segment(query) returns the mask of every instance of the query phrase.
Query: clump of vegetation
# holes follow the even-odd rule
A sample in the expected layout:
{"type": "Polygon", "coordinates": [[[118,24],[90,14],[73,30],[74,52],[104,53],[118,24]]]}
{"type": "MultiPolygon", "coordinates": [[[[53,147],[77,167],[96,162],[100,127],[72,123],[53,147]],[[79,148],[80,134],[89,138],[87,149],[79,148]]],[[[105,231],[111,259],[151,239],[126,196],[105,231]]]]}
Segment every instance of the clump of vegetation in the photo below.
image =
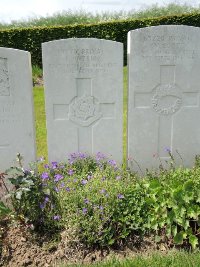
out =
{"type": "MultiPolygon", "coordinates": [[[[45,234],[53,234],[65,229],[70,230],[77,239],[87,245],[105,247],[124,244],[129,240],[154,234],[156,242],[165,242],[166,244],[189,245],[194,249],[199,245],[200,206],[200,170],[198,157],[194,168],[190,169],[182,168],[175,168],[172,163],[174,159],[169,151],[172,160],[169,171],[162,168],[159,173],[148,173],[142,178],[118,166],[116,162],[99,152],[93,157],[83,153],[72,153],[66,163],[52,162],[43,166],[43,170],[39,172],[34,164],[30,170],[25,170],[21,167],[11,169],[6,172],[10,176],[14,176],[10,180],[16,189],[10,194],[16,216],[36,230],[45,234]]],[[[43,157],[36,164],[43,165],[43,157]]]]}
{"type": "Polygon", "coordinates": [[[28,27],[49,26],[68,25],[73,24],[71,25],[84,24],[92,24],[96,23],[116,20],[137,19],[141,19],[157,17],[171,15],[178,15],[192,13],[200,13],[200,7],[194,7],[190,4],[186,4],[170,3],[170,4],[162,6],[155,4],[147,6],[139,10],[135,10],[133,9],[129,11],[110,12],[106,12],[98,13],[94,14],[90,12],[82,10],[76,11],[69,10],[55,13],[51,16],[43,17],[34,17],[27,20],[20,20],[18,21],[14,20],[9,23],[0,23],[0,29],[17,28],[28,27]]]}
{"type": "Polygon", "coordinates": [[[33,85],[35,85],[39,83],[41,82],[39,81],[41,81],[43,77],[43,73],[42,69],[38,66],[37,65],[33,65],[32,67],[32,71],[33,85]]]}

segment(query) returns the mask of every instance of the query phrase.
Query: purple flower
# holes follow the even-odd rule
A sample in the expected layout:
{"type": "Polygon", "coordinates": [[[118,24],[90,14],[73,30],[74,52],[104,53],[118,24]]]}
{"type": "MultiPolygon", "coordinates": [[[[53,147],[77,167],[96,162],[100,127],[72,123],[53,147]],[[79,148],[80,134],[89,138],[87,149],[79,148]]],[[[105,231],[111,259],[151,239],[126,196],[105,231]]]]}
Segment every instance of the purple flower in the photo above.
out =
{"type": "Polygon", "coordinates": [[[44,201],[45,203],[49,202],[49,197],[45,197],[44,201]]]}
{"type": "Polygon", "coordinates": [[[117,197],[119,199],[123,199],[124,197],[124,195],[120,194],[118,194],[117,197]]]}
{"type": "Polygon", "coordinates": [[[29,175],[27,174],[31,174],[30,170],[26,169],[24,170],[24,174],[29,175]]]}
{"type": "Polygon", "coordinates": [[[70,169],[69,171],[68,169],[68,173],[70,176],[74,174],[74,170],[70,169]]]}
{"type": "Polygon", "coordinates": [[[85,200],[84,198],[84,203],[87,204],[89,204],[89,200],[86,198],[85,200]]]}
{"type": "Polygon", "coordinates": [[[79,157],[80,159],[84,159],[88,156],[84,153],[79,152],[79,157]]]}
{"type": "Polygon", "coordinates": [[[66,185],[65,184],[63,181],[60,185],[61,189],[62,188],[66,185]]]}
{"type": "Polygon", "coordinates": [[[75,159],[76,159],[76,153],[71,153],[70,156],[70,158],[75,159]]]}
{"type": "Polygon", "coordinates": [[[165,152],[171,153],[171,151],[169,147],[165,147],[164,151],[165,149],[165,152]]]}
{"type": "Polygon", "coordinates": [[[101,204],[99,207],[100,210],[103,210],[104,208],[101,204]]]}
{"type": "Polygon", "coordinates": [[[59,215],[54,215],[53,218],[55,220],[60,220],[61,216],[59,215]]]}
{"type": "Polygon", "coordinates": [[[45,208],[45,204],[47,203],[40,203],[40,208],[43,209],[45,208]]]}
{"type": "Polygon", "coordinates": [[[83,214],[86,214],[88,210],[87,208],[83,208],[82,210],[83,214]]]}
{"type": "Polygon", "coordinates": [[[70,189],[69,187],[68,187],[66,187],[66,191],[68,191],[69,193],[70,189]]]}
{"type": "Polygon", "coordinates": [[[96,157],[97,162],[98,161],[102,160],[106,158],[106,156],[100,152],[97,152],[96,157]]]}
{"type": "Polygon", "coordinates": [[[116,179],[116,180],[120,180],[121,178],[121,176],[117,176],[116,179]]]}
{"type": "Polygon", "coordinates": [[[105,194],[106,192],[106,190],[105,189],[101,189],[100,192],[101,194],[105,194]]]}
{"type": "Polygon", "coordinates": [[[56,169],[58,167],[58,163],[56,162],[51,162],[52,166],[52,169],[56,169]]]}
{"type": "Polygon", "coordinates": [[[78,153],[74,153],[70,154],[70,158],[68,160],[71,165],[73,164],[75,160],[82,159],[88,158],[87,157],[87,155],[86,154],[81,152],[76,152],[78,153]]]}
{"type": "Polygon", "coordinates": [[[92,175],[89,175],[87,177],[89,181],[92,177],[92,175]]]}
{"type": "Polygon", "coordinates": [[[49,178],[49,174],[47,172],[43,172],[45,173],[42,173],[41,178],[44,180],[49,178]]]}
{"type": "Polygon", "coordinates": [[[81,179],[81,184],[84,185],[86,185],[88,181],[84,179],[82,181],[81,179]]]}
{"type": "Polygon", "coordinates": [[[70,165],[72,165],[74,162],[74,160],[70,159],[68,159],[70,165]]]}
{"type": "Polygon", "coordinates": [[[44,157],[45,156],[42,156],[38,158],[37,161],[39,162],[43,162],[45,160],[44,157]]]}
{"type": "Polygon", "coordinates": [[[48,169],[50,167],[48,166],[50,165],[46,164],[45,163],[44,168],[48,169]]]}
{"type": "Polygon", "coordinates": [[[54,181],[57,182],[62,179],[63,179],[63,176],[61,174],[57,174],[53,177],[55,178],[54,181]]]}
{"type": "Polygon", "coordinates": [[[111,166],[116,167],[117,165],[116,161],[114,160],[108,160],[108,162],[111,166]]]}
{"type": "Polygon", "coordinates": [[[76,178],[73,180],[75,184],[77,182],[77,178],[76,178]]]}
{"type": "Polygon", "coordinates": [[[59,188],[58,187],[54,187],[54,190],[57,192],[59,192],[59,188]]]}

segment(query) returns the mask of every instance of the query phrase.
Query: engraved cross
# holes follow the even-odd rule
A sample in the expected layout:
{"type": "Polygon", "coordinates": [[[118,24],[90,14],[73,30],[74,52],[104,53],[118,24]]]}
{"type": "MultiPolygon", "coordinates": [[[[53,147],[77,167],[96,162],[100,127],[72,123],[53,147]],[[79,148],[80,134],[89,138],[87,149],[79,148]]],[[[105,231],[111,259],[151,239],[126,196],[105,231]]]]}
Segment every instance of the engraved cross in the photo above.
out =
{"type": "Polygon", "coordinates": [[[148,109],[152,108],[158,115],[158,132],[157,149],[157,153],[160,158],[167,159],[169,158],[165,150],[167,146],[173,154],[173,125],[175,113],[184,107],[193,108],[197,108],[199,105],[198,101],[197,92],[182,92],[176,83],[176,65],[160,65],[160,82],[151,92],[143,93],[135,92],[135,107],[142,109],[148,109]]]}
{"type": "Polygon", "coordinates": [[[76,94],[74,98],[70,102],[68,105],[64,104],[54,104],[54,120],[66,120],[70,121],[77,126],[78,135],[78,151],[82,152],[86,152],[93,153],[94,151],[93,146],[94,148],[93,142],[94,128],[99,119],[113,119],[115,116],[115,102],[110,103],[105,101],[101,103],[93,94],[92,78],[76,78],[76,94]]]}

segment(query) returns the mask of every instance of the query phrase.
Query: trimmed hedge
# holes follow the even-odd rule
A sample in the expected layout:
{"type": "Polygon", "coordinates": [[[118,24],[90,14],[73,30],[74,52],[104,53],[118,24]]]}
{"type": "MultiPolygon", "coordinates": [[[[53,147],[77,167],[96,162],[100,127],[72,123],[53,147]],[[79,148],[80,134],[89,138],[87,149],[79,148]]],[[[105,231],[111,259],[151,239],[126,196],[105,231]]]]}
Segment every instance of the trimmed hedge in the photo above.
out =
{"type": "Polygon", "coordinates": [[[140,20],[129,20],[109,22],[99,23],[98,24],[67,26],[22,28],[20,29],[4,30],[0,31],[0,46],[5,47],[10,47],[18,49],[25,50],[30,52],[32,56],[32,63],[40,66],[42,65],[41,52],[41,43],[46,42],[53,40],[59,39],[74,38],[93,38],[106,39],[121,42],[124,44],[124,61],[126,65],[126,58],[127,36],[128,31],[149,26],[166,25],[172,24],[179,25],[186,25],[200,27],[200,14],[195,13],[193,14],[184,15],[178,16],[171,16],[155,18],[140,20]]]}

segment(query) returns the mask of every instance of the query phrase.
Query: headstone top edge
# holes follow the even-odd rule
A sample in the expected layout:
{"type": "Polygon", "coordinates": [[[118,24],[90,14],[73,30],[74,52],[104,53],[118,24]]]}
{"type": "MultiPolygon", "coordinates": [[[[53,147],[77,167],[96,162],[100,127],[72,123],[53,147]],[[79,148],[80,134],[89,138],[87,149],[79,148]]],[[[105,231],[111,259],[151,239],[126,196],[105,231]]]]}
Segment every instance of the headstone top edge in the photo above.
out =
{"type": "Polygon", "coordinates": [[[123,47],[123,43],[115,41],[105,39],[91,38],[68,38],[64,39],[60,39],[46,42],[42,43],[42,47],[43,49],[47,46],[53,45],[51,46],[61,43],[71,43],[79,41],[87,41],[91,42],[91,43],[96,41],[101,42],[113,44],[119,45],[119,46],[123,47]]]}
{"type": "Polygon", "coordinates": [[[0,45],[0,52],[7,52],[5,51],[10,52],[18,54],[16,53],[20,54],[19,53],[26,55],[24,54],[30,55],[30,52],[28,51],[18,49],[12,48],[8,47],[10,48],[6,47],[1,47],[0,45]]]}
{"type": "Polygon", "coordinates": [[[150,31],[154,29],[173,29],[178,28],[176,29],[180,28],[179,29],[181,28],[190,29],[198,30],[199,32],[199,27],[192,26],[186,25],[176,25],[171,24],[167,25],[163,25],[153,26],[149,26],[142,28],[135,29],[128,32],[128,36],[129,38],[132,33],[141,32],[150,31]]]}

